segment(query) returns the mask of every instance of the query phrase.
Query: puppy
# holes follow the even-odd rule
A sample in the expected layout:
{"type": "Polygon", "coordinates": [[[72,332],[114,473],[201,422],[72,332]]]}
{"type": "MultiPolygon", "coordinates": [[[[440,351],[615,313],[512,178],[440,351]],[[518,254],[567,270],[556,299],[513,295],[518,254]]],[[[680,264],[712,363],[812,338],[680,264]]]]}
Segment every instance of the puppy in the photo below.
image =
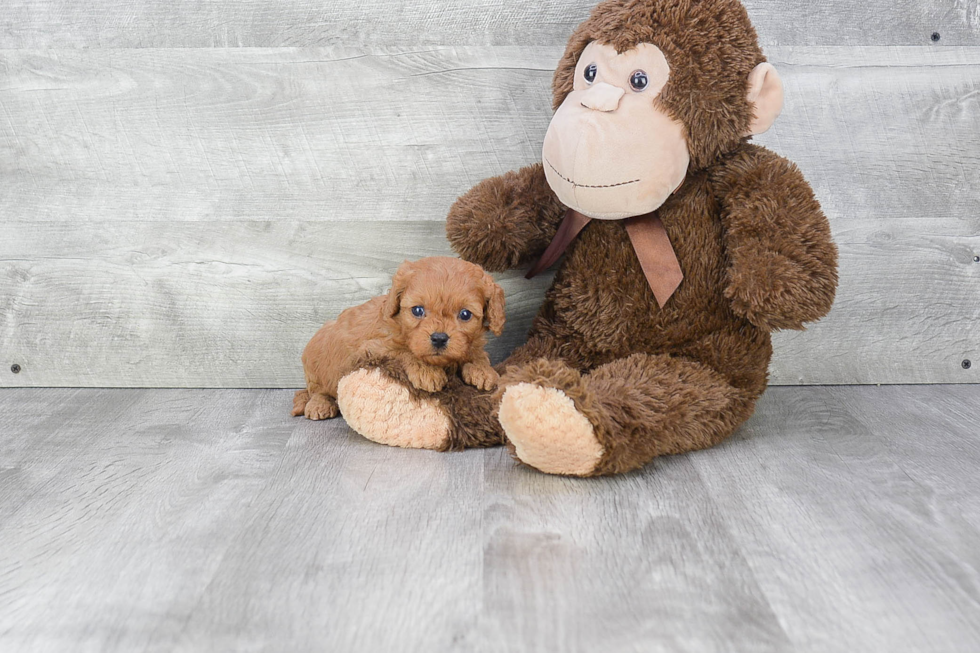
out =
{"type": "Polygon", "coordinates": [[[328,322],[313,336],[302,355],[307,388],[296,393],[292,415],[317,420],[335,417],[340,413],[336,398],[338,381],[367,358],[386,357],[396,359],[402,364],[410,382],[417,388],[429,392],[440,391],[448,381],[448,373],[460,373],[464,382],[485,391],[496,387],[498,378],[485,351],[485,330],[501,335],[503,329],[505,301],[502,288],[479,266],[451,257],[430,257],[414,262],[404,262],[393,277],[391,290],[384,296],[376,297],[361,305],[344,310],[336,321],[328,322]]]}

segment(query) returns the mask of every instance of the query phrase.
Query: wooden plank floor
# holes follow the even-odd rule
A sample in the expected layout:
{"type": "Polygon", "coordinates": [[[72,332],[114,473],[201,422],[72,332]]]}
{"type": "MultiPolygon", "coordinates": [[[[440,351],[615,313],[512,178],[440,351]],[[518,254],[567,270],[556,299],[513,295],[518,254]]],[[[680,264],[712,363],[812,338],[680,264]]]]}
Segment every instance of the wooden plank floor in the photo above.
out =
{"type": "Polygon", "coordinates": [[[341,422],[315,423],[287,417],[291,392],[279,390],[0,390],[0,651],[682,651],[980,651],[980,440],[976,420],[980,386],[771,388],[753,418],[732,440],[713,450],[661,460],[638,473],[610,479],[578,480],[546,476],[516,467],[503,449],[447,454],[391,449],[360,439],[341,422]]]}

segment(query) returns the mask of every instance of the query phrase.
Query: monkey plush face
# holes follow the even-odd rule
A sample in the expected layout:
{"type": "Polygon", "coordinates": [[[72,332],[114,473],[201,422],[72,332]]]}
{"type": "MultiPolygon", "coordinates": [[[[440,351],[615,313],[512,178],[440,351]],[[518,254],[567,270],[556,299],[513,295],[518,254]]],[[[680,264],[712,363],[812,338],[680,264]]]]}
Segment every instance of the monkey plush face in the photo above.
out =
{"type": "Polygon", "coordinates": [[[691,172],[702,170],[739,145],[744,138],[767,131],[780,112],[783,99],[782,84],[774,68],[766,62],[746,11],[739,0],[607,0],[599,4],[571,37],[555,73],[553,84],[556,112],[544,140],[543,165],[549,185],[562,203],[592,218],[616,219],[649,213],[663,204],[691,172]]]}
{"type": "Polygon", "coordinates": [[[669,78],[670,69],[662,51],[652,44],[643,43],[625,53],[617,53],[613,46],[592,42],[585,49],[576,65],[573,89],[555,113],[544,140],[543,162],[548,182],[562,203],[590,217],[600,219],[618,219],[647,213],[659,207],[684,180],[690,161],[683,124],[667,115],[656,100],[669,78]]]}

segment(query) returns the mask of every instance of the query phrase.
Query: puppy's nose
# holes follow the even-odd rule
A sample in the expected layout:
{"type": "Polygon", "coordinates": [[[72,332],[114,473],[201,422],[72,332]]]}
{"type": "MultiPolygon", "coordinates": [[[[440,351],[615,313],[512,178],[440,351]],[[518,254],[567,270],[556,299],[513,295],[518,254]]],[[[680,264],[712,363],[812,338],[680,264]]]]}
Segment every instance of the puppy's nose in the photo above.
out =
{"type": "Polygon", "coordinates": [[[445,347],[449,340],[449,335],[443,332],[431,333],[430,340],[432,344],[436,349],[440,349],[445,347]]]}

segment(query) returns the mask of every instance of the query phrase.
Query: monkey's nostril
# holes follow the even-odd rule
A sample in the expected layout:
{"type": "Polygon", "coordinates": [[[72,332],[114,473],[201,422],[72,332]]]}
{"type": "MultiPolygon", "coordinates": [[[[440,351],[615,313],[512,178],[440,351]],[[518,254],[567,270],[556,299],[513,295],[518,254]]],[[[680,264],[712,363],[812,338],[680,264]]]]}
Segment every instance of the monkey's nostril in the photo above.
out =
{"type": "Polygon", "coordinates": [[[448,334],[441,332],[431,333],[430,340],[433,346],[438,349],[442,348],[446,346],[449,340],[448,334]]]}

